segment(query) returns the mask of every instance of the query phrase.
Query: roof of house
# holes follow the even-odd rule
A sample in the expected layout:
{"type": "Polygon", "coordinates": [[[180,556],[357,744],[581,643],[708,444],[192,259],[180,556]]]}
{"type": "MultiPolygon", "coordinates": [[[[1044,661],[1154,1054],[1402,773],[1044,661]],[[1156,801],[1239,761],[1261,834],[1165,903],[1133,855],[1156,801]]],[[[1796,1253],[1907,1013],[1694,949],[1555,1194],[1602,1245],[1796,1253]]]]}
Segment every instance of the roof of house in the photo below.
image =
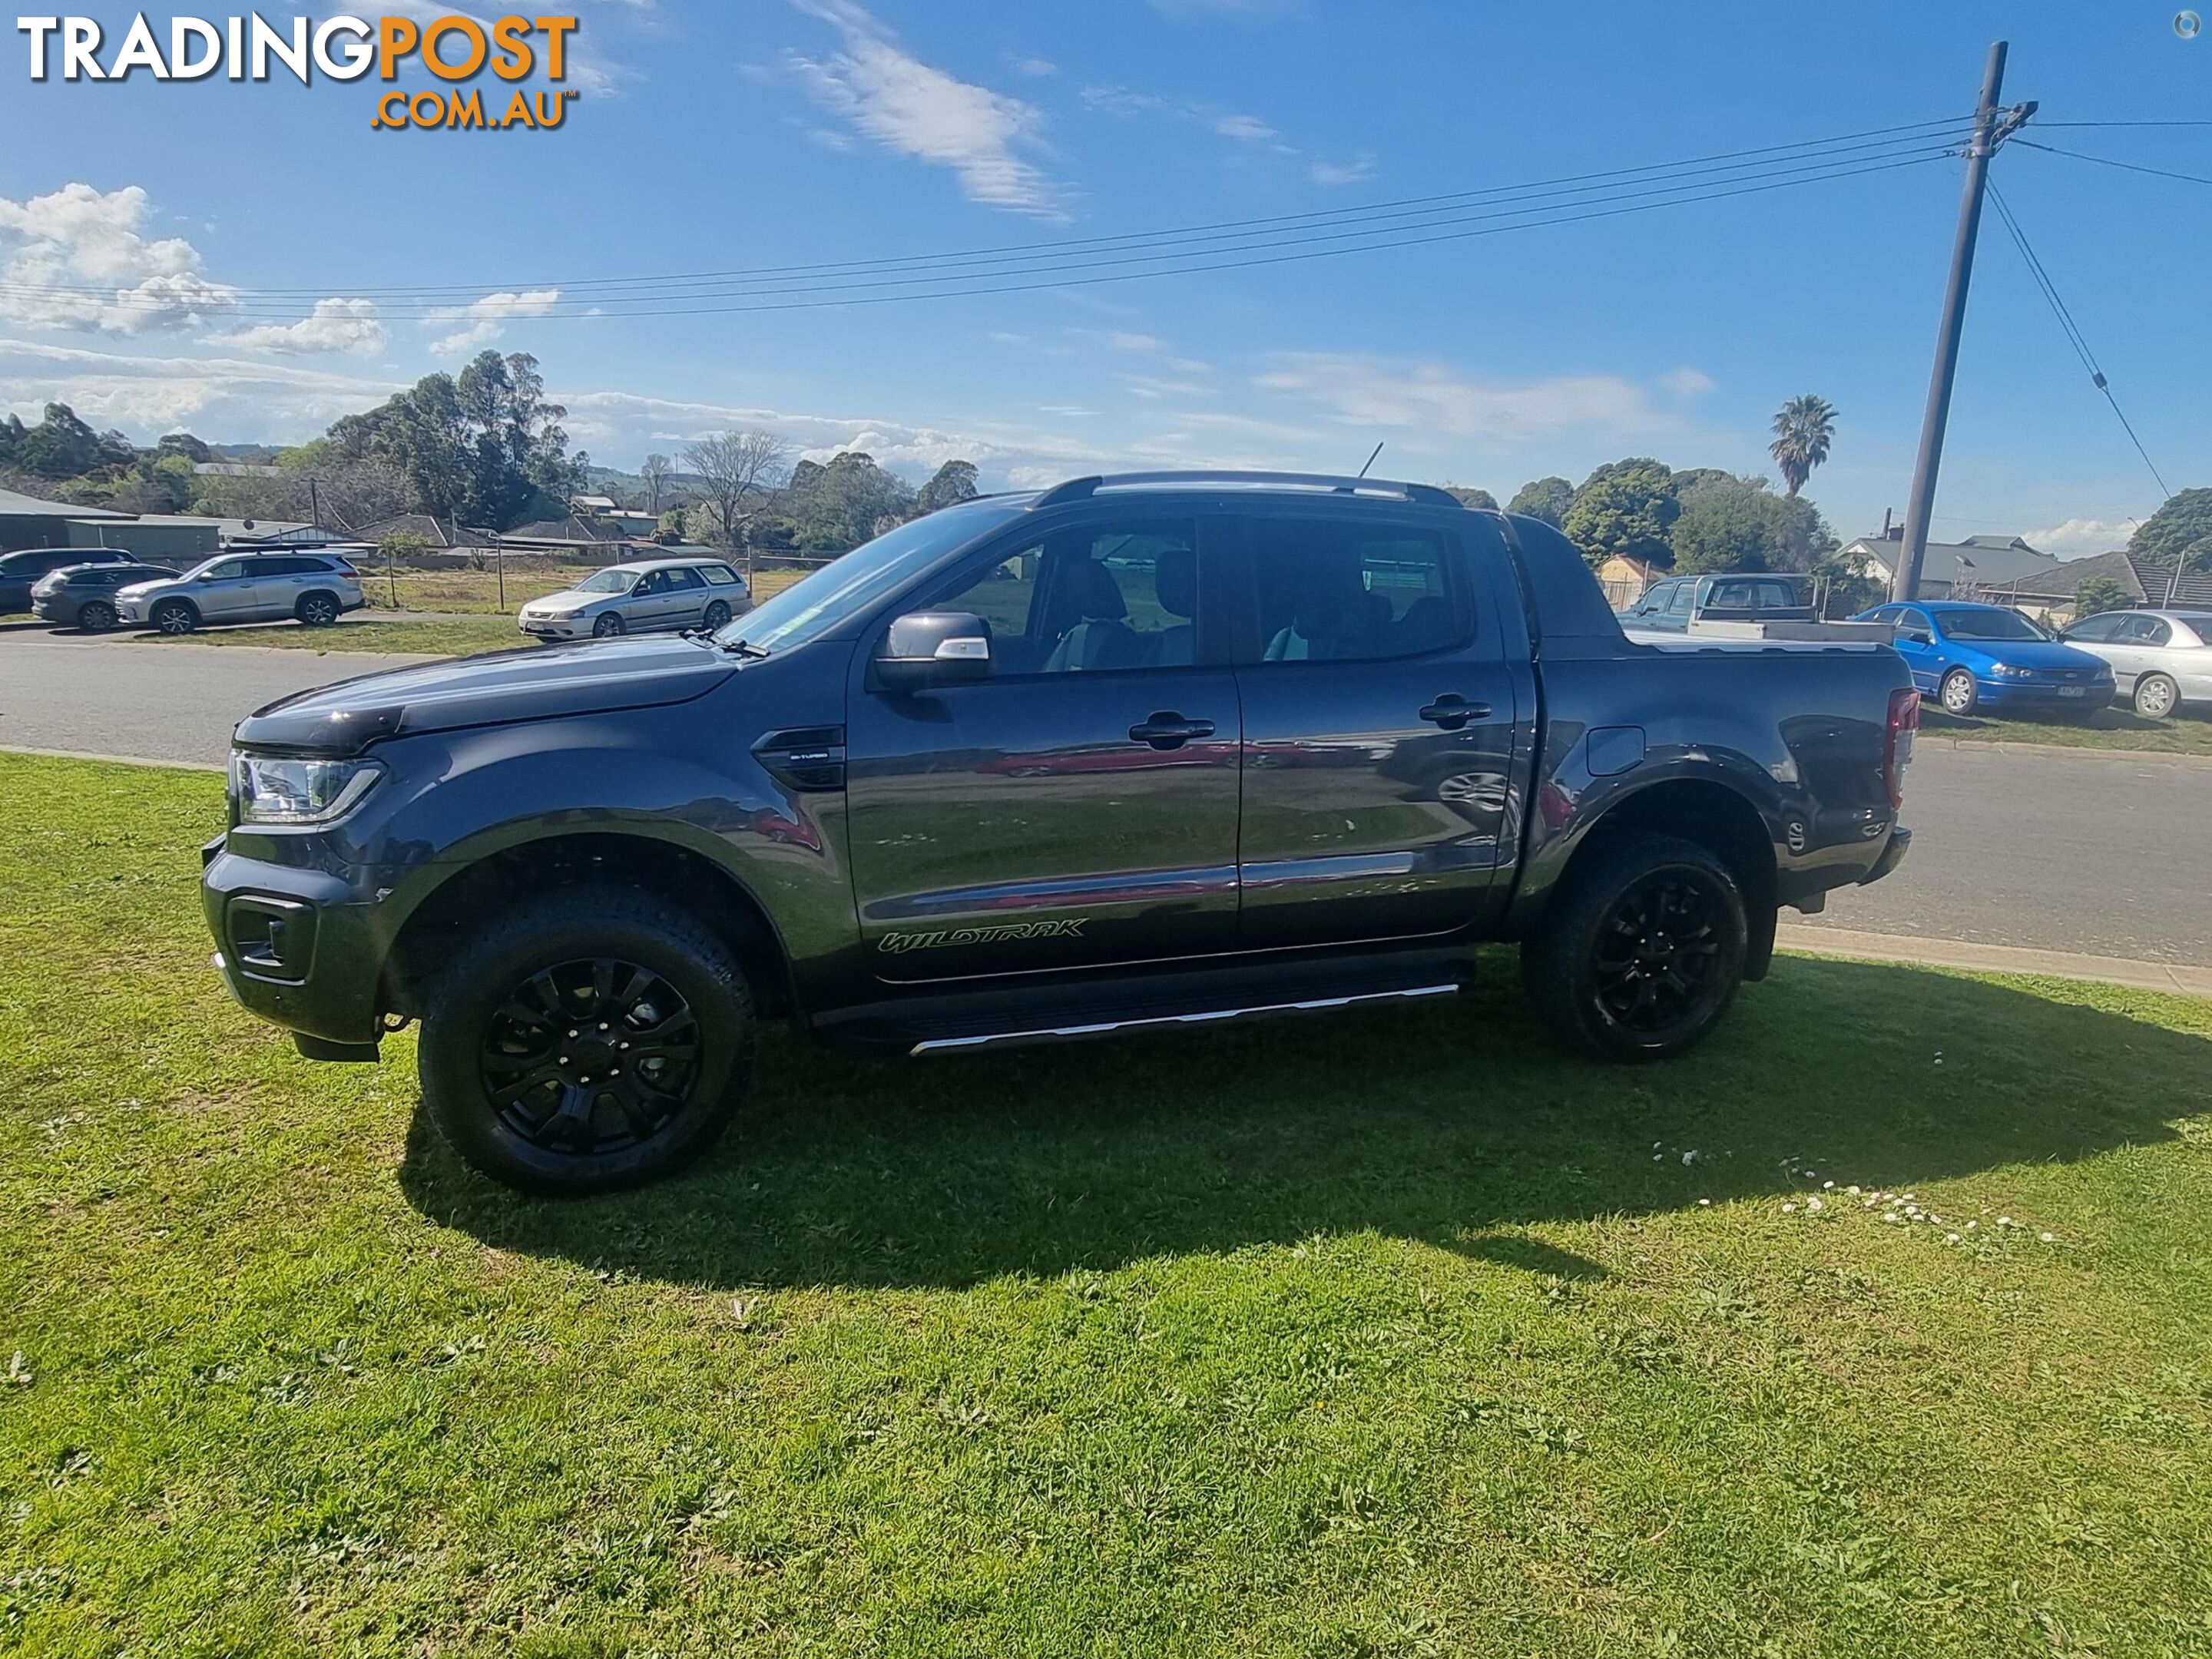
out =
{"type": "Polygon", "coordinates": [[[538,521],[516,527],[501,534],[507,541],[526,540],[586,544],[615,541],[625,538],[618,524],[589,520],[573,516],[563,520],[538,521]]]}
{"type": "MultiPolygon", "coordinates": [[[[1923,580],[1955,586],[2007,587],[2045,576],[2060,562],[2052,556],[2038,552],[2017,538],[1979,537],[1959,544],[1927,543],[1921,574],[1923,580]]],[[[1903,555],[1903,542],[1875,535],[1858,538],[1843,550],[1863,552],[1893,573],[1903,555]]]]}
{"type": "Polygon", "coordinates": [[[613,497],[601,495],[579,495],[569,498],[571,507],[604,511],[612,511],[618,504],[613,497]]]}
{"type": "Polygon", "coordinates": [[[136,515],[111,510],[47,501],[0,488],[0,516],[116,520],[130,519],[136,515]]]}

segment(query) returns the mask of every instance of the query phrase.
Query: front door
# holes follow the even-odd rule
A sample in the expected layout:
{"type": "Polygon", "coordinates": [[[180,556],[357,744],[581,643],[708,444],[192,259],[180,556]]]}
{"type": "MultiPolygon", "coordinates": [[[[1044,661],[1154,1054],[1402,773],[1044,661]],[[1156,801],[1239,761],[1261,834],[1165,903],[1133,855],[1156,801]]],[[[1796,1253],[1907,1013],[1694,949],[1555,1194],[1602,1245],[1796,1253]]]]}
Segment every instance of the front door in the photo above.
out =
{"type": "Polygon", "coordinates": [[[1515,860],[1522,804],[1514,781],[1522,674],[1507,663],[1504,548],[1486,519],[1445,529],[1431,515],[1397,521],[1363,507],[1355,514],[1287,510],[1247,520],[1239,591],[1246,601],[1238,655],[1245,757],[1239,861],[1242,898],[1239,948],[1261,949],[1442,934],[1464,928],[1488,915],[1515,860]]]}
{"type": "Polygon", "coordinates": [[[1931,696],[1936,690],[1942,668],[1942,642],[1934,634],[1934,626],[1929,612],[1910,605],[1898,611],[1893,645],[1911,672],[1915,687],[1931,696]]]}
{"type": "Polygon", "coordinates": [[[863,939],[878,978],[907,982],[1183,957],[1232,949],[1237,927],[1239,714],[1235,677],[1213,640],[1217,581],[1199,517],[1088,507],[1006,539],[905,609],[971,612],[992,630],[994,673],[985,680],[907,693],[875,688],[866,667],[881,641],[867,641],[858,655],[848,716],[848,793],[854,875],[863,939]]]}
{"type": "Polygon", "coordinates": [[[197,580],[191,593],[203,617],[210,621],[240,621],[253,619],[259,614],[258,584],[252,559],[228,559],[214,566],[204,580],[197,580]]]}

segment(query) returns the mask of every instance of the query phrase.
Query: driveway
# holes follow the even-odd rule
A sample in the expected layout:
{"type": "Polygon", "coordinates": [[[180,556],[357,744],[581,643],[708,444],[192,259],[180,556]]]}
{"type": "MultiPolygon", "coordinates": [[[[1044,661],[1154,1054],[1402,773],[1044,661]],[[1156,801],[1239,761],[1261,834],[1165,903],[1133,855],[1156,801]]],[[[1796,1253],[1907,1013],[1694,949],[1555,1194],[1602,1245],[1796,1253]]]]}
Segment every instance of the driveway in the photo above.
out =
{"type": "MultiPolygon", "coordinates": [[[[1908,776],[1905,818],[1917,832],[1912,853],[1899,872],[1880,884],[1835,893],[1824,916],[1784,919],[1811,927],[2212,967],[2212,759],[1923,738],[1908,776]]],[[[0,641],[0,744],[221,765],[234,722],[253,708],[297,690],[425,658],[16,635],[0,641]]]]}

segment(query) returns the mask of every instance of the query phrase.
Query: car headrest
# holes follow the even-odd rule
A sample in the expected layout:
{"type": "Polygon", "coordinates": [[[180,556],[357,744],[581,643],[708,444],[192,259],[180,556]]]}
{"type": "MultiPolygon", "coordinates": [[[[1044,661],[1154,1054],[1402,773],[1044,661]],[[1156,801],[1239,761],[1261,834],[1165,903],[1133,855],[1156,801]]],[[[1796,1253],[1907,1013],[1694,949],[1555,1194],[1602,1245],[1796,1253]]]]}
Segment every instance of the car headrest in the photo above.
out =
{"type": "Polygon", "coordinates": [[[1127,604],[1111,573],[1098,561],[1085,559],[1076,565],[1074,588],[1081,617],[1085,620],[1120,620],[1127,616],[1127,604]]]}
{"type": "Polygon", "coordinates": [[[1196,568],[1194,550],[1180,547],[1164,550],[1158,556],[1155,570],[1156,593],[1159,605],[1171,615],[1188,620],[1194,617],[1196,604],[1196,568]]]}

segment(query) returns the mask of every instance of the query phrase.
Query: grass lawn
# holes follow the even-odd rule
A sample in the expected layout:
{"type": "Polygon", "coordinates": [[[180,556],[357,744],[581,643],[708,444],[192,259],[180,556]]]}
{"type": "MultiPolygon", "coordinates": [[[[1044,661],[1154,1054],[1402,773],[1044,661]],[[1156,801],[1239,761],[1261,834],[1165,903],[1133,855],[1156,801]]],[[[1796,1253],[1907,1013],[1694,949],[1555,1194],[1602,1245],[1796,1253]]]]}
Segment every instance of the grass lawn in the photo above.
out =
{"type": "MultiPolygon", "coordinates": [[[[329,627],[311,629],[292,621],[263,625],[200,629],[180,640],[197,645],[277,647],[327,653],[422,653],[460,656],[515,649],[532,644],[508,617],[462,616],[421,620],[357,620],[349,617],[329,627]]],[[[133,638],[133,645],[166,645],[179,642],[169,636],[149,633],[133,638]]]]}
{"type": "MultiPolygon", "coordinates": [[[[393,582],[375,568],[373,557],[362,568],[362,588],[372,606],[390,609],[395,592],[399,610],[512,617],[526,602],[570,588],[592,573],[595,566],[539,559],[510,558],[507,562],[502,605],[497,573],[492,570],[401,571],[393,582]]],[[[793,583],[805,571],[764,567],[757,573],[756,599],[764,599],[793,583]]],[[[733,561],[742,572],[743,558],[733,561]]]]}
{"type": "Polygon", "coordinates": [[[1929,738],[1977,741],[2019,742],[2078,747],[2212,755],[2212,720],[2197,712],[2164,720],[2147,720],[2118,705],[2094,712],[2083,721],[2002,720],[1981,716],[1954,717],[1943,713],[1929,701],[1923,701],[1922,711],[1923,732],[1929,738]]]}
{"type": "Polygon", "coordinates": [[[197,842],[219,825],[219,779],[0,755],[0,1649],[23,1653],[1120,1655],[2178,1655],[2212,1647],[2212,1003],[2099,988],[1786,959],[1701,1052],[1669,1066],[1607,1069],[1563,1060],[1535,1041],[1504,965],[1458,1004],[937,1063],[863,1060],[768,1042],[758,1108],[700,1171],[660,1188],[605,1202],[527,1202],[471,1176],[417,1122],[409,1037],[376,1069],[308,1065],[223,998],[196,909],[197,842]]]}

